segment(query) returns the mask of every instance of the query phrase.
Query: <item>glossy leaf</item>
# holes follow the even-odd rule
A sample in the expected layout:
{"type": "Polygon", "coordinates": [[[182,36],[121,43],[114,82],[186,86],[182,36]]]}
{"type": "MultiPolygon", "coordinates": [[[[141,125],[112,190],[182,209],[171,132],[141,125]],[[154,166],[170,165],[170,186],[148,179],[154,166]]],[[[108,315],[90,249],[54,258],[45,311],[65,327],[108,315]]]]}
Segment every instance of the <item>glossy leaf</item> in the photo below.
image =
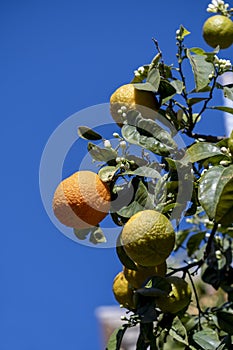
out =
{"type": "Polygon", "coordinates": [[[169,335],[178,342],[186,345],[190,345],[188,343],[188,338],[186,329],[178,317],[176,316],[173,321],[171,329],[169,331],[169,335]]]}
{"type": "Polygon", "coordinates": [[[153,209],[154,205],[148,193],[148,190],[141,180],[140,181],[134,198],[132,202],[127,206],[125,206],[118,211],[117,214],[124,217],[129,218],[138,212],[143,210],[146,209],[153,209]]]}
{"type": "Polygon", "coordinates": [[[110,337],[108,342],[106,350],[120,350],[121,348],[121,346],[122,340],[126,330],[127,330],[127,325],[120,327],[114,330],[114,331],[110,337]]]}
{"type": "Polygon", "coordinates": [[[210,328],[206,328],[198,332],[194,333],[193,338],[194,341],[204,350],[216,350],[220,343],[217,333],[212,329],[210,328]]]}
{"type": "Polygon", "coordinates": [[[187,49],[186,53],[192,67],[192,68],[194,75],[196,90],[198,92],[200,91],[208,85],[210,81],[209,79],[209,75],[211,74],[214,69],[214,67],[212,63],[207,61],[206,59],[206,55],[192,55],[190,51],[190,50],[187,49]]]}
{"type": "Polygon", "coordinates": [[[192,98],[188,99],[187,103],[188,103],[189,106],[191,106],[198,103],[202,102],[206,100],[206,98],[199,98],[195,97],[197,98],[192,98]]]}
{"type": "Polygon", "coordinates": [[[217,317],[218,323],[221,329],[227,333],[233,335],[233,314],[232,312],[222,311],[218,311],[217,313],[217,317]]]}
{"type": "Polygon", "coordinates": [[[102,138],[102,136],[90,128],[86,126],[80,126],[78,129],[78,135],[82,138],[88,140],[101,140],[102,138]]]}
{"type": "Polygon", "coordinates": [[[233,87],[224,86],[223,88],[224,94],[225,97],[233,101],[233,87]]]}
{"type": "Polygon", "coordinates": [[[233,165],[226,167],[220,166],[215,166],[208,170],[202,177],[200,182],[199,189],[198,197],[200,202],[210,219],[215,219],[216,222],[227,226],[232,223],[233,213],[233,200],[232,202],[233,194],[233,165]]]}
{"type": "Polygon", "coordinates": [[[112,149],[100,148],[99,146],[95,145],[92,143],[88,143],[88,150],[90,154],[94,160],[99,161],[109,162],[114,161],[117,156],[117,152],[116,151],[112,149]]]}
{"type": "Polygon", "coordinates": [[[108,182],[112,180],[115,174],[119,168],[120,167],[110,166],[105,166],[99,170],[98,174],[100,178],[103,182],[108,182]]]}
{"type": "Polygon", "coordinates": [[[190,163],[188,162],[194,163],[205,159],[208,158],[219,155],[223,155],[219,147],[218,147],[214,144],[206,142],[197,142],[192,145],[192,146],[188,148],[185,155],[181,160],[182,163],[190,163]]]}

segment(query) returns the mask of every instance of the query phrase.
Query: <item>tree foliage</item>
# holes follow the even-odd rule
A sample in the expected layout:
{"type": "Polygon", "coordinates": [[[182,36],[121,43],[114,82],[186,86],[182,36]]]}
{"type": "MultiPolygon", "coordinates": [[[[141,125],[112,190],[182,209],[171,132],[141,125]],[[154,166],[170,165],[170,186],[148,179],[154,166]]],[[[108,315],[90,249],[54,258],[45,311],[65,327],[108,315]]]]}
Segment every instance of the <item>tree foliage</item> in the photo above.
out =
{"type": "MultiPolygon", "coordinates": [[[[80,127],[78,131],[80,137],[88,140],[88,151],[93,159],[99,166],[99,177],[110,185],[113,202],[110,214],[114,224],[122,227],[131,216],[144,209],[154,209],[161,212],[174,222],[176,229],[176,244],[173,254],[185,253],[187,260],[179,267],[168,266],[168,276],[179,273],[189,282],[193,289],[193,303],[197,305],[194,313],[187,309],[175,314],[163,313],[156,306],[156,295],[166,292],[167,286],[154,277],[135,293],[135,308],[129,315],[122,327],[115,331],[109,340],[107,350],[120,350],[122,340],[128,328],[139,324],[140,328],[136,349],[207,349],[214,350],[229,349],[232,343],[233,329],[233,279],[232,256],[233,220],[233,135],[226,137],[195,133],[195,129],[198,122],[213,110],[233,114],[233,108],[222,106],[215,106],[213,102],[216,91],[222,92],[224,98],[233,100],[233,87],[220,82],[219,77],[227,71],[232,71],[232,66],[224,65],[218,57],[219,52],[218,47],[209,53],[198,47],[186,48],[185,37],[190,34],[182,25],[177,32],[176,39],[177,44],[176,65],[166,64],[157,41],[153,40],[157,51],[151,63],[143,65],[135,74],[131,82],[138,89],[153,92],[159,104],[159,109],[151,119],[145,119],[142,112],[136,109],[128,110],[123,119],[120,133],[115,133],[115,147],[96,131],[84,126],[80,127]],[[224,292],[224,302],[207,308],[200,304],[198,287],[196,283],[196,275],[201,276],[202,283],[224,292]],[[177,136],[189,138],[188,146],[177,143],[177,136]],[[185,72],[187,65],[191,68],[193,80],[186,80],[185,72]],[[183,217],[187,220],[184,228],[180,223],[183,217]],[[136,154],[133,146],[137,146],[136,154]]],[[[97,244],[105,241],[104,232],[99,228],[74,231],[79,240],[89,236],[91,242],[97,244]]],[[[125,253],[120,236],[116,240],[117,254],[122,264],[130,269],[137,269],[136,265],[125,253]]]]}

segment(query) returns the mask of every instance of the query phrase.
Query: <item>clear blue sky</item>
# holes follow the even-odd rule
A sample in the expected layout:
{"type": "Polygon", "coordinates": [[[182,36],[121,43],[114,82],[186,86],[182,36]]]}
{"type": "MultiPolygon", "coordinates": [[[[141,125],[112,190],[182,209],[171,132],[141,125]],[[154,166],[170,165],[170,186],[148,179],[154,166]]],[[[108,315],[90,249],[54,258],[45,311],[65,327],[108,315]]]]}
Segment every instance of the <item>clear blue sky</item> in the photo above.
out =
{"type": "MultiPolygon", "coordinates": [[[[108,1],[46,0],[6,0],[0,2],[0,58],[1,170],[1,219],[0,252],[0,350],[52,350],[100,350],[99,334],[94,312],[97,306],[115,304],[111,290],[112,280],[120,268],[114,249],[93,249],[76,243],[62,235],[49,219],[40,198],[38,175],[41,155],[48,139],[56,127],[69,116],[84,108],[109,101],[109,96],[119,86],[131,80],[133,70],[139,66],[150,61],[155,52],[151,37],[158,39],[166,61],[171,64],[175,59],[175,32],[181,23],[193,33],[187,40],[187,45],[207,48],[201,36],[201,27],[207,15],[205,10],[209,1],[189,1],[185,0],[140,2],[120,0],[113,2],[108,1]]],[[[221,116],[213,114],[203,125],[211,132],[224,134],[221,116]]],[[[232,59],[232,49],[222,51],[222,55],[232,59]]]]}

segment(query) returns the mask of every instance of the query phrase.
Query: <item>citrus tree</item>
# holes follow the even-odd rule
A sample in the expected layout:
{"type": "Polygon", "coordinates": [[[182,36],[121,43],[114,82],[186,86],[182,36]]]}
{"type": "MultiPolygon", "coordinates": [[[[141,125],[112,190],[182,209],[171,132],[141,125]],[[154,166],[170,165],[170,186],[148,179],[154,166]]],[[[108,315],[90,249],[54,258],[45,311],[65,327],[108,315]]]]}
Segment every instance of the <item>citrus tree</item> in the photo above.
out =
{"type": "Polygon", "coordinates": [[[220,78],[224,73],[233,71],[230,60],[221,57],[221,49],[228,47],[233,43],[233,24],[230,18],[233,11],[222,0],[212,0],[207,12],[214,14],[203,24],[203,37],[212,48],[209,52],[197,47],[187,48],[184,38],[191,33],[181,25],[176,34],[177,52],[173,64],[167,64],[157,40],[153,39],[155,47],[155,56],[149,64],[144,64],[135,71],[131,81],[119,87],[112,95],[110,101],[110,112],[116,124],[116,131],[113,135],[115,141],[114,145],[100,133],[85,126],[78,127],[79,136],[89,141],[86,149],[99,167],[98,174],[87,171],[79,171],[59,184],[54,196],[53,207],[55,215],[64,224],[74,228],[74,233],[79,240],[89,238],[93,244],[103,243],[106,239],[100,223],[107,214],[119,229],[119,235],[116,239],[116,249],[122,268],[113,281],[113,293],[120,305],[129,310],[122,326],[113,333],[107,345],[107,350],[118,350],[127,329],[139,325],[139,331],[135,349],[210,349],[217,350],[230,349],[233,342],[233,279],[232,255],[233,219],[233,132],[229,137],[210,135],[203,130],[201,134],[196,132],[197,123],[213,110],[233,114],[233,108],[213,104],[215,93],[220,91],[224,97],[233,101],[233,85],[226,85],[220,78]],[[202,288],[208,285],[221,292],[222,297],[212,307],[206,307],[200,301],[202,288]],[[185,258],[179,266],[170,265],[180,253],[185,258]],[[192,79],[186,79],[186,71],[191,67],[192,79]]]}

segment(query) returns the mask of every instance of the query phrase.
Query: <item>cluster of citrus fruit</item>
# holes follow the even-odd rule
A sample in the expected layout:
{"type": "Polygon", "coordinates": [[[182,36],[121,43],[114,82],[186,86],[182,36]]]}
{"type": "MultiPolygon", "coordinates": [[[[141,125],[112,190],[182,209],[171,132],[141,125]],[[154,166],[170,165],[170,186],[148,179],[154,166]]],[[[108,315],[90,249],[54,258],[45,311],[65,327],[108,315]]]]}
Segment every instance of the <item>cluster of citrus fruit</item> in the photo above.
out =
{"type": "Polygon", "coordinates": [[[121,236],[124,249],[126,253],[135,263],[137,270],[133,270],[123,267],[123,271],[117,274],[113,283],[113,292],[116,299],[123,307],[133,310],[137,308],[135,294],[136,290],[144,287],[148,280],[154,276],[158,276],[163,278],[169,286],[166,292],[161,291],[154,299],[156,306],[163,312],[177,313],[188,306],[191,300],[191,290],[187,282],[182,278],[175,276],[166,277],[167,267],[166,260],[173,250],[175,241],[175,234],[172,226],[168,218],[162,214],[154,210],[144,210],[137,213],[130,218],[125,225],[122,230],[121,236]]]}
{"type": "MultiPolygon", "coordinates": [[[[182,279],[178,277],[165,277],[167,270],[166,260],[173,250],[175,241],[175,234],[172,226],[168,218],[162,214],[154,210],[144,210],[137,213],[130,218],[124,226],[121,234],[122,242],[125,252],[131,260],[135,262],[136,270],[132,270],[125,267],[115,278],[113,285],[113,290],[116,300],[125,307],[131,309],[135,309],[134,295],[136,289],[143,287],[146,281],[153,276],[158,276],[165,278],[170,287],[169,292],[155,299],[157,306],[164,312],[176,312],[184,308],[189,304],[191,296],[191,292],[188,284],[182,279]]],[[[110,188],[107,183],[103,182],[97,174],[91,171],[78,171],[62,181],[58,186],[55,191],[53,199],[53,210],[55,215],[62,224],[79,230],[93,227],[99,224],[107,215],[110,209],[111,199],[111,193],[110,188]]],[[[158,110],[158,104],[155,96],[152,92],[139,90],[136,89],[133,84],[126,84],[117,89],[111,97],[110,102],[112,116],[118,125],[122,125],[122,113],[118,113],[122,108],[131,109],[145,108],[154,111],[158,110]]],[[[151,114],[143,113],[143,116],[150,118],[151,114]]]]}

